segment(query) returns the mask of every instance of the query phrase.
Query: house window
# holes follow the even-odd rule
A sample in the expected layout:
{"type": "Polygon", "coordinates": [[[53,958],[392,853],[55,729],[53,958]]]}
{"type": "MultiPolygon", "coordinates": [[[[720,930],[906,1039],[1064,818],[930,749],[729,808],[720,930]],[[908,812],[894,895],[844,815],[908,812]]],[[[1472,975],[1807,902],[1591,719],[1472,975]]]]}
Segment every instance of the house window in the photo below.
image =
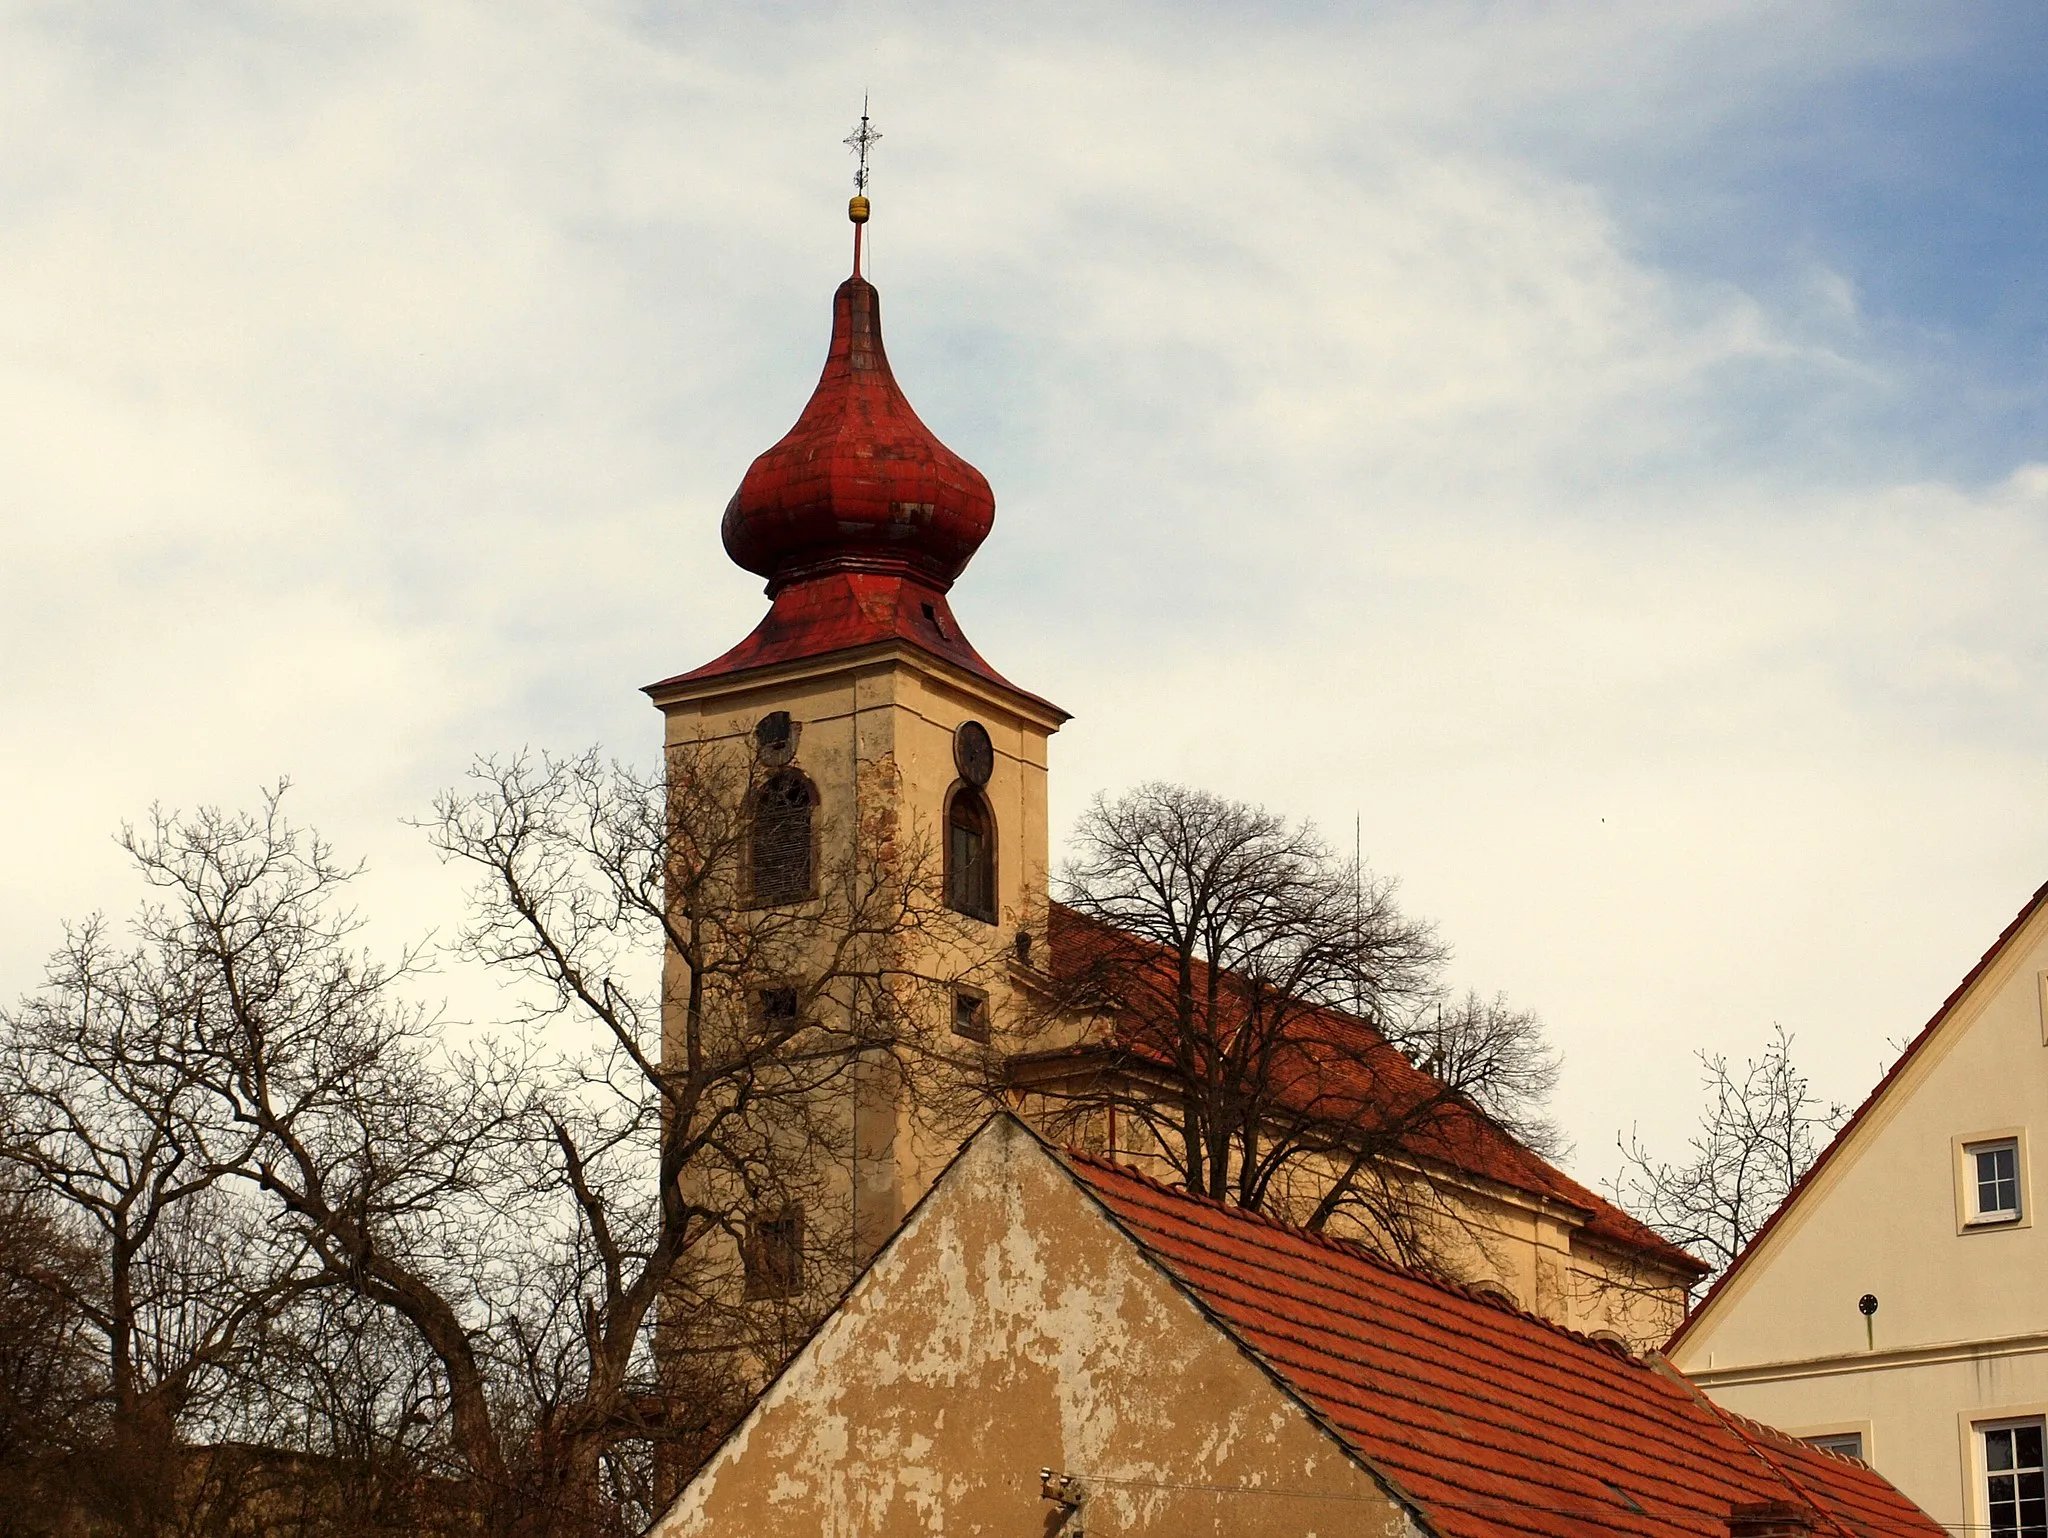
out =
{"type": "Polygon", "coordinates": [[[812,828],[815,797],[811,783],[801,771],[791,768],[772,774],[755,793],[750,834],[750,874],[752,898],[757,905],[770,906],[803,901],[812,894],[812,828]]]}
{"type": "Polygon", "coordinates": [[[970,990],[960,989],[954,992],[952,1028],[955,1035],[984,1044],[990,1039],[988,1004],[986,997],[970,990]]]}
{"type": "Polygon", "coordinates": [[[2044,1489],[2043,1422],[2035,1419],[1980,1428],[1988,1522],[1992,1538],[2048,1538],[2048,1489],[2044,1489]]]}
{"type": "Polygon", "coordinates": [[[2017,1140],[2010,1140],[1974,1145],[1965,1150],[1971,1202],[1970,1221],[1974,1223],[2003,1223],[2017,1221],[2021,1215],[2017,1140]]]}
{"type": "Polygon", "coordinates": [[[803,1218],[801,1205],[792,1205],[769,1215],[756,1216],[750,1223],[743,1254],[745,1299],[751,1300],[785,1298],[796,1294],[802,1287],[803,1218]]]}
{"type": "Polygon", "coordinates": [[[1863,1440],[1860,1432],[1848,1432],[1807,1436],[1800,1439],[1808,1445],[1823,1451],[1858,1459],[1863,1459],[1863,1440]]]}
{"type": "Polygon", "coordinates": [[[947,906],[953,910],[990,923],[996,922],[996,823],[985,799],[977,789],[963,783],[957,787],[948,807],[945,852],[945,887],[947,906]]]}

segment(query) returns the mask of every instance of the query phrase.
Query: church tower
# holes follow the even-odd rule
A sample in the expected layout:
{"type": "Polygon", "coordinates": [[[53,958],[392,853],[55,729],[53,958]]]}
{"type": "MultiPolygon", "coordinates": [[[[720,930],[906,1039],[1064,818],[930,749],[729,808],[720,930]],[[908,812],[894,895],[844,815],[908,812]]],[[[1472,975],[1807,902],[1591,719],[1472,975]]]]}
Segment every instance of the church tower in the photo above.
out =
{"type": "MultiPolygon", "coordinates": [[[[791,865],[788,892],[776,892],[779,828],[801,865],[814,826],[843,838],[883,825],[928,848],[943,866],[944,905],[1000,961],[948,1001],[953,1030],[982,1039],[999,1026],[1047,949],[1047,744],[1068,714],[998,674],[966,639],[947,596],[994,524],[994,497],[985,478],[923,425],[896,382],[883,347],[878,290],[861,275],[861,237],[869,200],[853,198],[853,272],[834,293],[830,342],[822,376],[793,428],[753,461],[722,516],[722,544],[735,564],[765,579],[770,608],[747,638],[712,662],[649,686],[672,753],[687,744],[726,743],[736,759],[752,755],[755,901],[803,901],[804,875],[791,865]]],[[[886,1106],[864,1105],[853,1137],[856,1257],[877,1246],[937,1172],[932,1155],[886,1106]]]]}

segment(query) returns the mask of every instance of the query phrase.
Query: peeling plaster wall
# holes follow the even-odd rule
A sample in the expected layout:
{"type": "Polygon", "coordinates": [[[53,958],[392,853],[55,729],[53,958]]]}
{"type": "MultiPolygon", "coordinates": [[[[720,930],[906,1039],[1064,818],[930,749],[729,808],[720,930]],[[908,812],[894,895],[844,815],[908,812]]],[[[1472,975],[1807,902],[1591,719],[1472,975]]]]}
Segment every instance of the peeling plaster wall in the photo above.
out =
{"type": "Polygon", "coordinates": [[[1058,1511],[1038,1493],[1041,1466],[1078,1475],[1089,1489],[1085,1532],[1255,1535],[1402,1534],[1414,1531],[1403,1509],[1139,1252],[1033,1138],[1001,1120],[986,1127],[845,1302],[652,1530],[652,1538],[744,1533],[756,1538],[877,1538],[914,1534],[1052,1534],[1058,1511]]]}

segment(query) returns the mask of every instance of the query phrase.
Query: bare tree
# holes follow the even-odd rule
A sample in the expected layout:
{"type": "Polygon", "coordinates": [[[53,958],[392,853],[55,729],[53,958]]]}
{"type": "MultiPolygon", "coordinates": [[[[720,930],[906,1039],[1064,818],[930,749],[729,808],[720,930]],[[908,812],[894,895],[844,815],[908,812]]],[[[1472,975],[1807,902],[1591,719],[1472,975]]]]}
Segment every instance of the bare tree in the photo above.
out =
{"type": "Polygon", "coordinates": [[[15,1179],[0,1189],[0,1535],[46,1534],[56,1527],[52,1496],[64,1486],[67,1461],[95,1441],[103,1421],[102,1364],[84,1317],[68,1300],[92,1287],[93,1256],[66,1232],[46,1197],[15,1179]]]}
{"type": "Polygon", "coordinates": [[[213,1483],[276,1469],[245,1447],[299,1448],[325,1471],[299,1488],[354,1486],[426,1526],[428,1506],[477,1533],[630,1532],[653,1513],[652,1448],[705,1442],[824,1307],[859,1259],[843,1178],[863,1098],[964,1117],[985,1107],[988,1086],[945,1029],[954,985],[997,963],[943,904],[930,849],[883,814],[843,827],[794,800],[807,836],[763,851],[757,806],[765,771],[712,744],[672,752],[664,774],[643,776],[588,756],[479,762],[468,788],[442,798],[429,832],[444,855],[477,871],[475,919],[459,949],[514,981],[523,1000],[509,1035],[461,1040],[409,997],[418,959],[382,964],[362,949],[348,894],[356,870],[284,817],[278,791],[254,814],[157,815],[126,844],[154,895],[125,951],[92,926],[75,936],[44,994],[4,1021],[25,1114],[9,1146],[16,1167],[91,1223],[108,1275],[73,1299],[108,1340],[108,1378],[208,1444],[203,1459],[177,1454],[185,1516],[213,1483]],[[769,1297],[742,1306],[741,1271],[755,1272],[763,1217],[802,1209],[769,1297]],[[403,1347],[336,1367],[336,1319],[395,1324],[403,1347]],[[200,1383],[225,1387],[195,1419],[190,1397],[200,1383]],[[656,1351],[655,1324],[687,1350],[656,1351]]]}
{"type": "Polygon", "coordinates": [[[1618,1141],[1624,1164],[1609,1189],[1614,1199],[1664,1236],[1710,1264],[1708,1283],[1734,1261],[1808,1170],[1847,1115],[1847,1108],[1818,1100],[1791,1057],[1793,1036],[1778,1024],[1760,1056],[1747,1060],[1738,1073],[1723,1053],[1698,1052],[1708,1100],[1699,1131],[1689,1140],[1690,1157],[1676,1163],[1654,1158],[1635,1131],[1618,1141]]]}
{"type": "Polygon", "coordinates": [[[1462,997],[1387,1022],[1388,1039],[1428,1075],[1447,1086],[1455,1086],[1495,1123],[1527,1147],[1549,1159],[1563,1157],[1570,1151],[1565,1137],[1545,1110],[1558,1082],[1561,1064],[1534,1012],[1513,1007],[1502,993],[1488,999],[1470,990],[1462,997]]]}
{"type": "Polygon", "coordinates": [[[1099,798],[1080,819],[1061,891],[1074,925],[1042,1009],[1041,1032],[1065,1031],[1075,1015],[1094,1015],[1101,1026],[1082,1040],[1024,1053],[1013,1065],[1014,1081],[1072,1123],[1118,1118],[1157,1148],[1191,1189],[1254,1209],[1278,1209],[1319,1229],[1346,1212],[1377,1240],[1411,1261],[1427,1259],[1417,1200],[1429,1201],[1418,1165],[1451,1161],[1479,1123],[1533,1126],[1556,1071],[1533,1016],[1472,999],[1444,1006],[1436,980],[1445,952],[1429,926],[1400,912],[1393,882],[1335,856],[1310,826],[1180,785],[1148,784],[1115,801],[1099,798]]]}
{"type": "MultiPolygon", "coordinates": [[[[664,775],[650,777],[586,756],[479,762],[467,791],[442,798],[432,833],[441,850],[481,873],[464,953],[531,986],[526,1024],[556,1043],[543,1069],[528,1076],[514,1123],[535,1209],[546,1208],[566,1238],[538,1274],[551,1307],[522,1314],[510,1335],[552,1498],[566,1510],[599,1505],[603,1485],[634,1482],[607,1454],[622,1441],[709,1435],[719,1403],[704,1404],[708,1424],[648,1425],[642,1406],[680,1402],[648,1345],[659,1307],[673,1336],[697,1348],[745,1343],[771,1369],[852,1270],[861,1236],[831,1219],[830,1183],[851,1159],[857,1094],[915,1095],[944,1074],[942,1008],[953,984],[995,963],[942,903],[931,850],[883,811],[846,825],[820,817],[797,867],[776,866],[773,893],[764,893],[764,853],[754,810],[770,772],[707,742],[671,748],[664,775]],[[758,1215],[801,1210],[806,1216],[782,1308],[734,1308],[758,1215]]],[[[894,799],[871,786],[861,804],[887,808],[894,799]]]]}
{"type": "Polygon", "coordinates": [[[210,1158],[194,1118],[209,1106],[183,1066],[200,1024],[179,958],[147,939],[123,949],[97,921],[69,933],[42,991],[0,1016],[0,1088],[9,1109],[0,1154],[16,1183],[60,1229],[67,1242],[44,1255],[13,1256],[12,1285],[43,1291],[98,1340],[95,1396],[101,1433],[77,1464],[76,1496],[124,1531],[147,1532],[173,1520],[180,1436],[227,1389],[260,1319],[299,1284],[295,1259],[222,1184],[224,1170],[210,1158]]]}

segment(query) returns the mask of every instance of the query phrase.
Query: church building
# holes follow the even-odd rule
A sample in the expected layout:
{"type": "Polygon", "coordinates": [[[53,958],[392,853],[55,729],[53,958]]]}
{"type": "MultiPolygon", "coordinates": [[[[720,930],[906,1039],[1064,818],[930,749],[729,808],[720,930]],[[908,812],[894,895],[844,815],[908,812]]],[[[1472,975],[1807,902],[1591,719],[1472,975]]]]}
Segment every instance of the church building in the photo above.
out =
{"type": "MultiPolygon", "coordinates": [[[[867,198],[852,200],[854,270],[835,292],[825,369],[794,427],[751,463],[722,518],[723,547],[737,565],[765,580],[769,609],[751,633],[720,657],[648,687],[672,753],[723,751],[749,776],[751,901],[800,915],[823,903],[820,872],[868,844],[926,860],[944,909],[890,965],[924,991],[930,1032],[999,1058],[1061,974],[1086,927],[1049,893],[1048,748],[1069,714],[1001,673],[973,647],[951,605],[952,588],[994,526],[995,499],[986,478],[925,427],[896,381],[883,346],[879,294],[860,271],[867,198]]],[[[1397,1158],[1400,1178],[1434,1193],[1462,1280],[1560,1324],[1638,1344],[1661,1339],[1682,1315],[1685,1294],[1705,1268],[1532,1152],[1471,1105],[1455,1104],[1397,1158]]],[[[798,1209],[761,1213],[749,1231],[748,1297],[801,1287],[827,1304],[883,1245],[953,1156],[966,1131],[935,1126],[877,1074],[847,1099],[844,1166],[798,1209]]],[[[1150,1151],[1113,1122],[1079,1139],[1098,1153],[1144,1164],[1150,1151]]],[[[1033,1087],[1059,1060],[1041,1027],[1031,1053],[1037,1080],[1018,1079],[1008,1105],[1033,1120],[1033,1087]]],[[[1058,1049],[1080,1051],[1115,1022],[1077,1016],[1051,1037],[1058,1049]]],[[[1382,1041],[1387,1082],[1433,1083],[1382,1041]]],[[[757,1010],[795,1009],[795,990],[764,989],[757,1010]]],[[[1327,1010],[1334,1029],[1370,1030],[1363,1022],[1327,1010]]]]}

